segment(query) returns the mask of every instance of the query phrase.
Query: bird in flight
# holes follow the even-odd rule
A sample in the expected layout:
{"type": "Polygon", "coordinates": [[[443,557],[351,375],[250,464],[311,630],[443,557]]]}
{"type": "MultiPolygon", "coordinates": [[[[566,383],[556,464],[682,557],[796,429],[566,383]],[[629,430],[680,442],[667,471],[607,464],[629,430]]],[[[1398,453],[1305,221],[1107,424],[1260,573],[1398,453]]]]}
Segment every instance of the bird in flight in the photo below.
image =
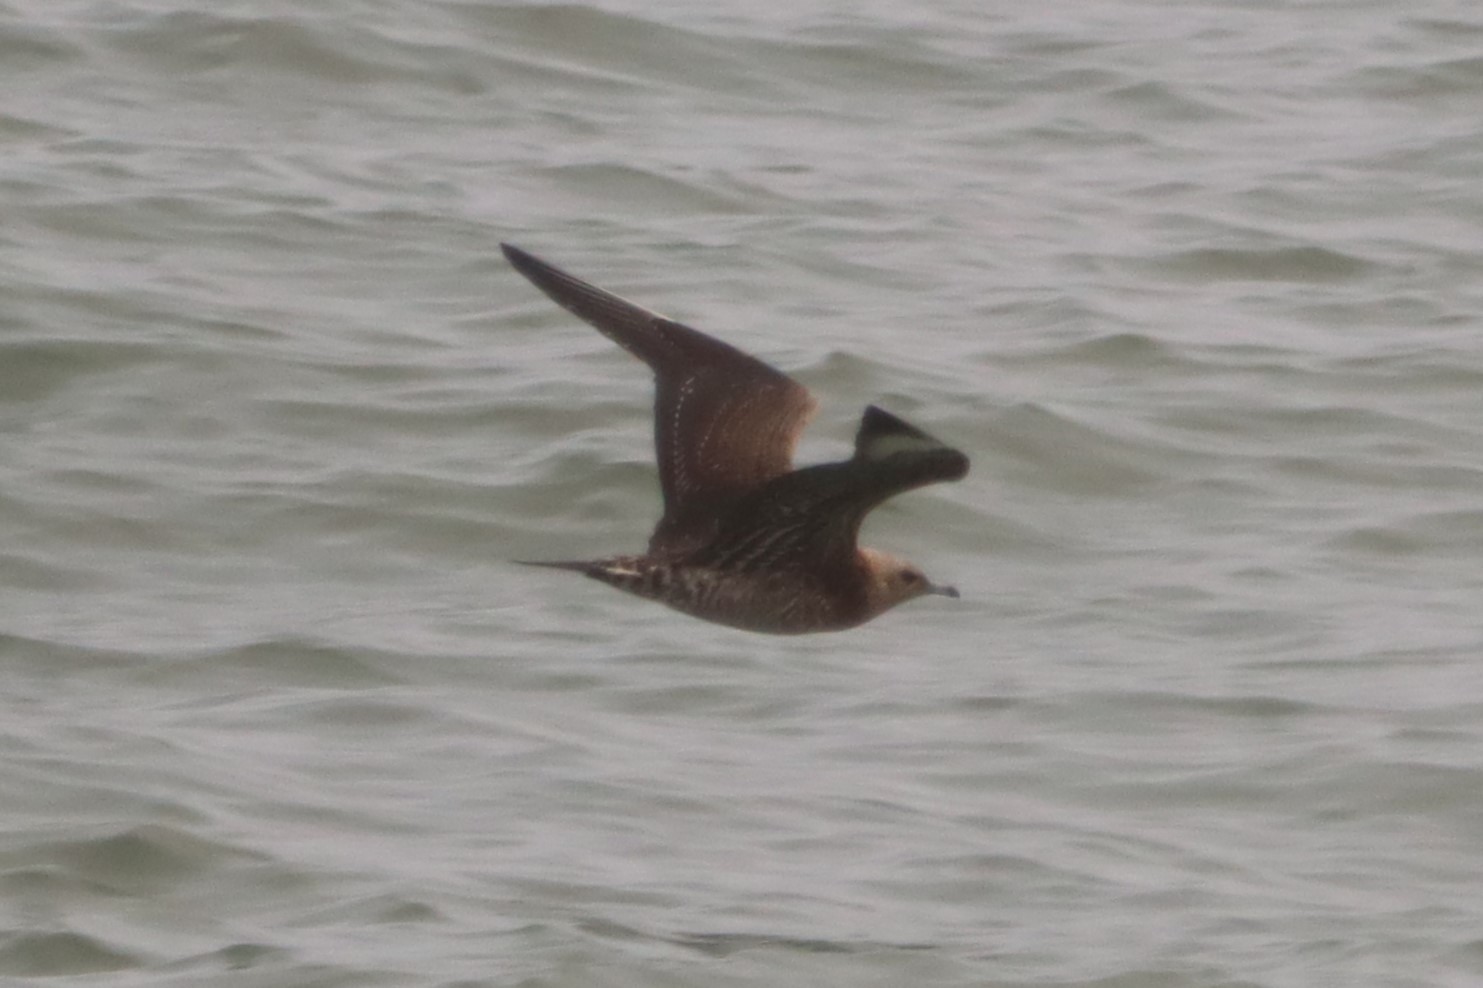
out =
{"type": "Polygon", "coordinates": [[[705,620],[754,632],[790,634],[843,630],[863,624],[896,605],[925,594],[959,597],[955,587],[933,584],[916,565],[856,543],[862,521],[875,506],[906,490],[965,477],[970,462],[962,453],[873,405],[864,410],[851,459],[794,469],[791,460],[798,437],[818,407],[814,397],[791,377],[726,343],[591,285],[509,244],[500,246],[514,268],[558,304],[649,365],[655,375],[655,442],[664,510],[644,553],[591,560],[526,563],[572,571],[705,620]]]}

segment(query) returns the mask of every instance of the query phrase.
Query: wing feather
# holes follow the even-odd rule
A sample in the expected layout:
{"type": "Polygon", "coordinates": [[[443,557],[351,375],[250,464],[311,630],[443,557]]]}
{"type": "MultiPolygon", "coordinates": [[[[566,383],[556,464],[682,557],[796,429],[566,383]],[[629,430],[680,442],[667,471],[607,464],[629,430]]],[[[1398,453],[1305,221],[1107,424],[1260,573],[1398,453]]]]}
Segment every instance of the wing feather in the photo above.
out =
{"type": "Polygon", "coordinates": [[[501,245],[510,263],[547,296],[647,363],[655,375],[655,444],[665,511],[651,538],[650,553],[681,554],[706,543],[716,532],[716,520],[759,486],[790,472],[797,439],[816,409],[816,402],[803,386],[773,367],[721,341],[572,276],[512,245],[501,245]]]}
{"type": "Polygon", "coordinates": [[[804,468],[770,481],[740,503],[712,542],[693,557],[696,564],[740,571],[760,571],[799,568],[818,568],[830,573],[855,565],[860,525],[871,510],[893,496],[922,486],[961,479],[970,468],[967,456],[872,405],[866,412],[857,437],[856,454],[850,460],[804,468]]]}

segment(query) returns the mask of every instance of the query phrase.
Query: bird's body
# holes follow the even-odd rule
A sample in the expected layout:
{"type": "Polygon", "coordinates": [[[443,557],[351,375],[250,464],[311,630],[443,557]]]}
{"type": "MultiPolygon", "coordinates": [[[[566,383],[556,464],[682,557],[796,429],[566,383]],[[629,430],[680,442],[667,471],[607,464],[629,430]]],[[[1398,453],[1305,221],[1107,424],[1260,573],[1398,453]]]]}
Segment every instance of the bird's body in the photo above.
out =
{"type": "Polygon", "coordinates": [[[589,561],[533,563],[573,571],[703,619],[747,630],[785,634],[840,630],[861,624],[897,604],[927,592],[957,597],[954,588],[933,586],[913,565],[856,544],[859,527],[868,511],[895,494],[926,484],[962,478],[969,468],[966,456],[872,405],[865,410],[852,459],[793,470],[792,449],[817,404],[807,390],[782,372],[720,341],[592,286],[508,244],[502,247],[512,265],[552,299],[649,364],[656,377],[655,435],[665,509],[645,553],[589,561]]]}
{"type": "Polygon", "coordinates": [[[741,575],[683,560],[642,555],[613,557],[589,562],[532,564],[573,570],[613,587],[712,622],[753,631],[784,634],[843,629],[858,623],[859,603],[830,589],[808,574],[780,571],[741,575]]]}

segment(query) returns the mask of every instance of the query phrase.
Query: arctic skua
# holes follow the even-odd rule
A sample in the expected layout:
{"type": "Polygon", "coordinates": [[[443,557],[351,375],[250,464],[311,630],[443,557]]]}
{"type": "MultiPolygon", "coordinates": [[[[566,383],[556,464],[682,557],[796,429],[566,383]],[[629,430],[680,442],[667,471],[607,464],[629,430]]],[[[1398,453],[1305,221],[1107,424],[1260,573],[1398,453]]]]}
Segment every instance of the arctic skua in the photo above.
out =
{"type": "Polygon", "coordinates": [[[649,365],[655,375],[655,442],[664,510],[644,553],[591,560],[526,563],[578,572],[606,584],[712,622],[757,632],[791,635],[853,628],[908,600],[927,594],[958,597],[954,587],[933,584],[915,565],[856,543],[862,521],[871,510],[894,495],[925,485],[961,479],[968,472],[968,457],[875,405],[865,408],[850,460],[793,469],[792,457],[799,435],[817,408],[814,397],[791,377],[724,342],[591,285],[509,244],[501,245],[508,262],[550,298],[649,365]]]}

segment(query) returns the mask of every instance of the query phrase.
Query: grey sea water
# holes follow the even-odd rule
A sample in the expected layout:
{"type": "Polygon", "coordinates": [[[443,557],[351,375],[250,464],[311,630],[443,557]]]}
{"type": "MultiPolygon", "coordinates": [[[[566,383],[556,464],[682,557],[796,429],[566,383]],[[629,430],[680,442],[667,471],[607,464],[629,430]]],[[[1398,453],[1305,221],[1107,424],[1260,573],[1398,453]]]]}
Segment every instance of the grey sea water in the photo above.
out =
{"type": "Polygon", "coordinates": [[[132,986],[1015,986],[1272,988],[1483,985],[1483,10],[1473,0],[967,3],[524,3],[2,0],[0,26],[0,983],[132,986]],[[706,625],[572,577],[506,563],[639,549],[658,511],[644,368],[530,289],[498,256],[502,239],[711,332],[796,374],[822,401],[801,459],[841,455],[863,404],[876,400],[971,454],[968,480],[904,496],[871,517],[867,538],[963,589],[962,601],[921,600],[851,633],[779,640],[706,625]]]}

